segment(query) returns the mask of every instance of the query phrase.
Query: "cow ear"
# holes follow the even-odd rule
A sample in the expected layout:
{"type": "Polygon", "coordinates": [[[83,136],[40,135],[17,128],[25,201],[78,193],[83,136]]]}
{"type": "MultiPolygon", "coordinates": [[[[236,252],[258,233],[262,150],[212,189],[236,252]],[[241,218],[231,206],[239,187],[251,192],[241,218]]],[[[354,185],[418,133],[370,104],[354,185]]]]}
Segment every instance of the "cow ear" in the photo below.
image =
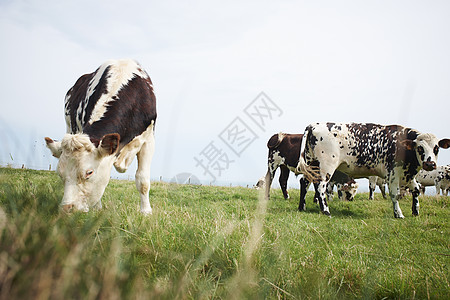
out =
{"type": "Polygon", "coordinates": [[[48,137],[45,137],[45,141],[47,146],[51,151],[53,156],[57,158],[60,158],[62,151],[61,142],[59,142],[55,141],[48,137]]]}
{"type": "Polygon", "coordinates": [[[114,154],[118,151],[120,139],[120,135],[116,133],[112,134],[108,134],[102,137],[98,146],[99,152],[101,156],[105,156],[114,154]]]}
{"type": "Polygon", "coordinates": [[[450,147],[450,139],[441,139],[438,143],[439,147],[444,148],[442,149],[446,149],[450,147]]]}
{"type": "Polygon", "coordinates": [[[400,142],[403,147],[407,150],[414,150],[415,144],[415,142],[409,139],[405,139],[400,142]]]}

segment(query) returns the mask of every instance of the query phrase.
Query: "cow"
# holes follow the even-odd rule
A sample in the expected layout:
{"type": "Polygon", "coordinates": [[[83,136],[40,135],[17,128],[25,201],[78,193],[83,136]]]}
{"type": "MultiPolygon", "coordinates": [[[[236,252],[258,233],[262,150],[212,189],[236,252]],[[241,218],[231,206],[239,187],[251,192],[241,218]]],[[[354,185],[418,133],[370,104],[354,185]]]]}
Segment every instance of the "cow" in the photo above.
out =
{"type": "MultiPolygon", "coordinates": [[[[393,206],[395,218],[405,218],[398,203],[400,188],[405,187],[410,189],[412,193],[412,215],[419,215],[419,203],[418,199],[419,191],[417,183],[414,178],[421,168],[429,171],[435,169],[439,148],[447,149],[450,145],[450,139],[444,139],[438,140],[433,134],[423,133],[416,130],[398,125],[390,125],[386,126],[370,123],[317,123],[306,126],[301,148],[302,149],[297,170],[307,173],[314,181],[322,213],[329,216],[330,212],[325,197],[326,185],[336,170],[343,172],[354,178],[361,178],[371,176],[378,176],[386,179],[393,206]]],[[[299,211],[305,210],[305,202],[300,198],[299,211]]]]}
{"type": "Polygon", "coordinates": [[[357,191],[358,187],[358,183],[352,178],[351,178],[346,174],[336,170],[327,186],[327,199],[332,200],[333,198],[333,191],[335,184],[337,189],[338,194],[338,198],[341,200],[353,201],[357,191]]]}
{"type": "Polygon", "coordinates": [[[370,176],[368,177],[369,183],[369,200],[373,200],[374,198],[374,193],[376,186],[378,186],[381,192],[383,199],[386,199],[385,188],[386,190],[386,180],[377,176],[370,176]]]}
{"type": "MultiPolygon", "coordinates": [[[[270,188],[277,169],[280,168],[279,182],[284,198],[289,199],[290,197],[286,187],[290,172],[293,172],[296,176],[300,174],[296,169],[299,160],[301,141],[302,143],[303,134],[297,134],[279,133],[274,135],[267,141],[268,153],[268,170],[265,177],[261,178],[256,185],[257,188],[265,187],[265,192],[266,198],[270,198],[270,188]]],[[[340,199],[346,199],[351,201],[358,187],[355,181],[351,179],[345,174],[337,171],[328,185],[327,195],[328,199],[332,199],[334,185],[337,185],[338,194],[340,199]]],[[[310,183],[306,178],[300,178],[300,195],[304,198],[310,183]]]]}
{"type": "Polygon", "coordinates": [[[442,192],[443,195],[447,196],[450,188],[450,165],[447,166],[439,166],[434,170],[430,171],[420,170],[418,174],[416,175],[415,179],[419,184],[419,188],[423,195],[425,192],[425,186],[436,186],[436,194],[438,195],[442,192]]]}
{"type": "Polygon", "coordinates": [[[118,172],[125,172],[137,155],[138,165],[135,177],[136,186],[140,196],[140,211],[144,214],[152,214],[152,209],[149,201],[150,179],[150,167],[155,147],[154,132],[156,117],[156,100],[151,79],[147,73],[136,61],[128,59],[106,61],[94,72],[81,76],[67,93],[65,99],[65,110],[66,134],[60,142],[47,137],[45,139],[47,146],[58,160],[57,171],[64,184],[64,194],[61,204],[62,211],[80,211],[87,212],[91,208],[102,208],[101,198],[110,178],[110,173],[113,165],[118,172]]]}

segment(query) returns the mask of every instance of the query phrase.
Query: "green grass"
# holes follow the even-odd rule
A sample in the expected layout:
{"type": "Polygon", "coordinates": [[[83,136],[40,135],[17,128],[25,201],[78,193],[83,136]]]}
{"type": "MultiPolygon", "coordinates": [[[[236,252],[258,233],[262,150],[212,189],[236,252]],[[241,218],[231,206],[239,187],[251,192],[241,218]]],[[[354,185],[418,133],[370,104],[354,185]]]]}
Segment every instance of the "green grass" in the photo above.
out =
{"type": "Polygon", "coordinates": [[[103,210],[86,213],[59,214],[58,206],[63,194],[63,186],[57,175],[52,172],[2,168],[0,172],[0,299],[267,299],[448,299],[449,292],[450,242],[448,197],[420,197],[421,216],[412,217],[410,198],[399,201],[406,218],[402,220],[393,219],[392,204],[377,194],[374,201],[369,201],[367,193],[358,194],[353,202],[333,201],[329,203],[332,219],[320,214],[318,206],[312,202],[312,192],[307,194],[307,212],[297,212],[299,190],[290,190],[291,200],[282,199],[281,191],[273,189],[270,202],[264,201],[255,189],[180,185],[154,182],[150,194],[154,214],[148,218],[139,214],[139,197],[133,182],[112,180],[103,195],[103,210]]]}

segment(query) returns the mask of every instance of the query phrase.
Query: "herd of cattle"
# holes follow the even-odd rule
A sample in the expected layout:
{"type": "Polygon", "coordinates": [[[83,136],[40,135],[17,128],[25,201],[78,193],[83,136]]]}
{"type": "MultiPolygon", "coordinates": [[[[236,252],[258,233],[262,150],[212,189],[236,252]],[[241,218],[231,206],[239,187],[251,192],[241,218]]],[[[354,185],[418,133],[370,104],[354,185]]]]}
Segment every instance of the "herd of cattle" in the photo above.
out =
{"type": "MultiPolygon", "coordinates": [[[[65,97],[66,134],[61,141],[45,138],[47,146],[59,160],[57,170],[64,183],[64,194],[61,205],[64,211],[78,210],[87,211],[91,208],[101,208],[101,198],[109,181],[112,165],[120,172],[125,172],[137,155],[138,164],[135,179],[140,196],[140,208],[142,213],[149,215],[152,211],[149,200],[150,180],[150,167],[154,150],[154,131],[156,119],[156,102],[150,77],[136,61],[126,59],[108,61],[99,67],[95,72],[81,76],[65,97]]],[[[268,170],[263,182],[267,198],[277,168],[281,169],[279,182],[285,198],[289,197],[287,190],[287,181],[290,172],[303,175],[301,179],[299,211],[305,210],[305,197],[309,184],[313,183],[316,192],[315,196],[323,213],[330,216],[326,196],[331,197],[336,184],[341,199],[353,200],[357,187],[356,178],[371,178],[371,198],[375,184],[380,186],[383,193],[386,183],[393,203],[395,217],[404,218],[398,203],[401,189],[409,189],[413,198],[412,212],[414,216],[419,214],[419,181],[423,187],[435,184],[437,188],[449,191],[450,167],[437,167],[437,156],[440,148],[450,148],[450,139],[437,139],[433,134],[426,134],[398,125],[385,126],[374,124],[315,123],[306,127],[304,134],[276,134],[270,138],[267,145],[269,149],[268,170]]]]}
{"type": "Polygon", "coordinates": [[[268,150],[268,168],[266,176],[261,178],[256,184],[256,188],[265,188],[265,194],[268,199],[270,195],[270,187],[277,169],[280,169],[279,182],[284,198],[288,200],[287,182],[291,171],[296,175],[302,174],[301,167],[307,168],[306,175],[300,178],[300,196],[299,211],[305,210],[305,195],[312,180],[316,191],[315,198],[324,214],[330,215],[327,203],[333,196],[333,189],[336,184],[339,199],[352,201],[357,191],[358,185],[354,178],[369,178],[369,199],[373,199],[373,195],[376,185],[380,188],[383,198],[386,198],[385,191],[387,185],[394,207],[394,216],[398,218],[404,218],[397,201],[408,191],[412,193],[413,199],[412,211],[414,215],[418,215],[418,197],[420,190],[424,194],[426,186],[436,186],[436,193],[447,195],[450,189],[450,166],[436,166],[437,155],[440,147],[447,149],[450,145],[450,139],[443,139],[439,141],[432,134],[422,134],[414,130],[396,125],[390,126],[383,126],[375,124],[354,124],[317,123],[307,127],[304,134],[293,134],[279,133],[272,136],[267,143],[268,150]],[[304,166],[306,161],[310,162],[304,166]]]}

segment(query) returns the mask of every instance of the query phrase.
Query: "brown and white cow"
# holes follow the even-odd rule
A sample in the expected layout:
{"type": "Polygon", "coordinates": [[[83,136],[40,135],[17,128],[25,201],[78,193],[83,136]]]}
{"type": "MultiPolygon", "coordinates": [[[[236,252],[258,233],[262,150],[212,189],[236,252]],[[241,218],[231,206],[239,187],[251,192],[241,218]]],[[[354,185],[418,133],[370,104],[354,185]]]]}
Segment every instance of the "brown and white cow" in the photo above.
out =
{"type": "Polygon", "coordinates": [[[110,172],[113,165],[120,172],[125,172],[137,155],[138,165],[135,178],[137,190],[140,194],[140,211],[145,214],[151,214],[152,210],[149,200],[150,180],[150,167],[155,147],[154,136],[154,128],[157,115],[156,110],[156,101],[151,80],[146,72],[137,62],[128,59],[108,61],[100,66],[95,72],[81,76],[67,93],[65,99],[65,107],[66,133],[62,141],[54,141],[46,136],[45,140],[54,157],[59,159],[57,171],[64,183],[64,194],[61,204],[62,209],[66,211],[77,210],[87,212],[91,208],[102,208],[101,199],[110,178],[110,172]]]}
{"type": "MultiPolygon", "coordinates": [[[[279,182],[284,198],[289,200],[289,194],[287,190],[287,183],[290,173],[293,172],[296,176],[300,174],[296,168],[298,164],[303,134],[295,134],[279,133],[274,135],[267,141],[268,153],[268,170],[265,177],[259,180],[256,187],[265,187],[265,195],[269,199],[271,185],[277,169],[280,168],[279,182]]],[[[333,195],[333,188],[335,184],[337,187],[339,198],[352,201],[358,187],[357,183],[345,174],[338,171],[333,176],[328,185],[327,194],[328,199],[332,199],[333,195]]],[[[304,199],[310,183],[305,177],[300,178],[300,197],[304,199]]]]}
{"type": "MultiPolygon", "coordinates": [[[[419,215],[419,204],[418,199],[419,191],[417,183],[414,178],[420,169],[431,170],[435,169],[439,148],[450,148],[450,139],[443,139],[439,141],[434,135],[421,133],[416,130],[398,125],[386,126],[368,123],[316,123],[306,127],[302,144],[302,151],[299,162],[298,169],[308,171],[315,178],[321,211],[327,215],[331,215],[325,197],[326,184],[330,180],[333,173],[338,170],[343,172],[354,178],[361,178],[375,175],[386,179],[396,218],[404,218],[398,202],[401,187],[409,188],[413,196],[412,211],[413,215],[419,215]]],[[[305,202],[300,199],[299,208],[300,212],[305,209],[305,202]]]]}
{"type": "Polygon", "coordinates": [[[425,191],[425,187],[430,186],[436,186],[436,194],[439,195],[442,189],[443,195],[447,196],[450,189],[450,165],[446,166],[439,166],[434,170],[430,171],[422,170],[419,171],[415,178],[419,185],[420,190],[424,195],[425,191]]]}

